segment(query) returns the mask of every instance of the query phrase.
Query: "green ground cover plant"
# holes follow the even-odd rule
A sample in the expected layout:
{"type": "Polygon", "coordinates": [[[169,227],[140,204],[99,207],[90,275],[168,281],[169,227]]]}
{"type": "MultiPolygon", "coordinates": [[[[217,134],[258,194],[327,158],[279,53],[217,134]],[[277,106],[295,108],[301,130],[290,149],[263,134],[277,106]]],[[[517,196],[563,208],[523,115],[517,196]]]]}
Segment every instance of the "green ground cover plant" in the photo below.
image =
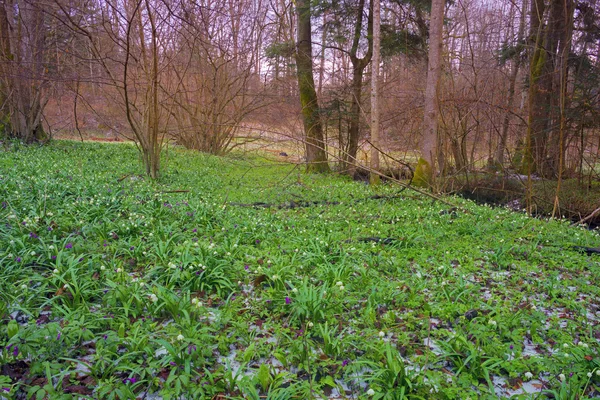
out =
{"type": "Polygon", "coordinates": [[[44,147],[9,145],[0,156],[0,399],[43,398],[164,399],[192,398],[305,399],[460,399],[533,398],[582,399],[600,396],[600,321],[599,256],[578,253],[572,246],[598,246],[599,233],[558,220],[544,221],[505,209],[481,206],[459,198],[451,198],[457,209],[390,185],[371,187],[341,177],[303,174],[296,167],[252,156],[215,157],[172,148],[164,154],[164,173],[159,183],[144,178],[133,145],[57,141],[44,147]]]}

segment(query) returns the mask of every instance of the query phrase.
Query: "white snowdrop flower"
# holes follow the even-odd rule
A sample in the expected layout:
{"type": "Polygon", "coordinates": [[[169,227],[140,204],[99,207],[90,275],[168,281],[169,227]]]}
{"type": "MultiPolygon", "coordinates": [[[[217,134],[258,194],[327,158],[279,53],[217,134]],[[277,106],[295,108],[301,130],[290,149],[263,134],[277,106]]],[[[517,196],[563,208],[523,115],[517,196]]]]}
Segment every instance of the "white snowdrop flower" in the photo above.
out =
{"type": "Polygon", "coordinates": [[[54,274],[58,274],[59,272],[59,270],[58,269],[54,269],[53,272],[54,274]]]}
{"type": "Polygon", "coordinates": [[[25,284],[22,284],[21,287],[22,290],[27,290],[28,288],[29,287],[25,284]]]}
{"type": "Polygon", "coordinates": [[[179,341],[181,341],[185,340],[185,337],[181,334],[180,333],[177,337],[178,342],[179,341]]]}
{"type": "Polygon", "coordinates": [[[489,319],[488,324],[493,326],[497,326],[497,322],[494,320],[490,320],[489,319]]]}
{"type": "Polygon", "coordinates": [[[226,255],[229,256],[231,255],[231,252],[227,252],[226,255]]]}
{"type": "Polygon", "coordinates": [[[563,375],[562,373],[558,375],[558,379],[562,382],[564,382],[566,378],[564,374],[563,375]]]}
{"type": "Polygon", "coordinates": [[[198,241],[197,243],[196,241],[194,244],[195,247],[198,247],[199,245],[198,241]]]}
{"type": "Polygon", "coordinates": [[[150,300],[154,303],[156,303],[158,301],[158,297],[154,294],[150,294],[149,297],[150,300]]]}
{"type": "Polygon", "coordinates": [[[380,338],[383,338],[385,335],[386,334],[382,331],[380,331],[378,335],[379,335],[380,338]]]}
{"type": "Polygon", "coordinates": [[[203,307],[203,303],[199,301],[198,302],[195,306],[197,307],[195,308],[201,308],[203,307]]]}
{"type": "Polygon", "coordinates": [[[297,288],[293,288],[292,291],[293,293],[297,293],[298,291],[298,289],[297,288]]]}
{"type": "Polygon", "coordinates": [[[372,389],[370,389],[365,393],[369,396],[373,396],[375,395],[375,391],[372,389]]]}
{"type": "Polygon", "coordinates": [[[146,286],[145,285],[145,283],[143,282],[139,282],[139,286],[142,287],[146,286]]]}
{"type": "Polygon", "coordinates": [[[103,265],[101,265],[100,270],[103,271],[107,268],[103,265]]]}
{"type": "Polygon", "coordinates": [[[341,286],[344,284],[340,281],[338,281],[337,283],[336,281],[336,286],[341,286]]]}
{"type": "Polygon", "coordinates": [[[191,300],[192,304],[196,305],[197,303],[198,305],[199,300],[198,298],[194,298],[191,300]]]}
{"type": "Polygon", "coordinates": [[[593,372],[589,372],[586,374],[588,378],[591,378],[593,374],[591,373],[593,372]]]}
{"type": "Polygon", "coordinates": [[[53,250],[54,249],[54,245],[49,245],[48,248],[49,250],[53,250]]]}
{"type": "Polygon", "coordinates": [[[311,328],[314,326],[313,322],[308,322],[308,327],[311,328]]]}
{"type": "Polygon", "coordinates": [[[600,376],[600,369],[596,370],[596,375],[599,376],[600,376]]]}
{"type": "Polygon", "coordinates": [[[339,285],[339,290],[342,291],[346,290],[345,289],[345,286],[341,285],[340,287],[339,285]]]}
{"type": "Polygon", "coordinates": [[[525,371],[524,377],[528,380],[533,378],[533,374],[531,372],[527,371],[526,373],[525,371]]]}
{"type": "Polygon", "coordinates": [[[10,243],[12,245],[15,243],[14,240],[10,240],[9,244],[10,243]]]}
{"type": "Polygon", "coordinates": [[[116,272],[119,273],[123,272],[122,271],[122,269],[121,268],[117,268],[116,272]]]}
{"type": "Polygon", "coordinates": [[[276,274],[272,276],[273,281],[274,280],[278,280],[279,278],[280,277],[276,274]]]}
{"type": "Polygon", "coordinates": [[[570,354],[566,353],[564,355],[565,358],[569,358],[570,356],[570,354]]]}
{"type": "Polygon", "coordinates": [[[568,343],[564,343],[563,346],[563,348],[568,348],[569,346],[569,344],[568,343]]]}

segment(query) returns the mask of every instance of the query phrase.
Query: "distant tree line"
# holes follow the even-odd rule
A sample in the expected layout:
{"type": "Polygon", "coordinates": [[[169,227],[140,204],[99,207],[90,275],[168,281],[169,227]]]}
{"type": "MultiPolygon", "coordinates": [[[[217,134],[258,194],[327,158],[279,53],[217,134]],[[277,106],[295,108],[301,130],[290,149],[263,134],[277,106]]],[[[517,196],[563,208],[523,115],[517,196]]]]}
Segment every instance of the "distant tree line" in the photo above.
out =
{"type": "Polygon", "coordinates": [[[574,176],[597,177],[596,165],[600,156],[600,4],[595,0],[452,0],[295,0],[0,0],[0,128],[3,136],[30,143],[47,141],[57,129],[82,134],[91,130],[109,130],[136,141],[149,177],[159,177],[161,150],[169,140],[203,152],[223,154],[263,133],[266,138],[279,134],[297,139],[302,145],[308,171],[325,172],[333,168],[352,175],[358,167],[393,168],[395,158],[418,164],[415,183],[440,189],[446,177],[484,168],[559,179],[574,176]],[[378,66],[373,69],[374,49],[378,66]]]}

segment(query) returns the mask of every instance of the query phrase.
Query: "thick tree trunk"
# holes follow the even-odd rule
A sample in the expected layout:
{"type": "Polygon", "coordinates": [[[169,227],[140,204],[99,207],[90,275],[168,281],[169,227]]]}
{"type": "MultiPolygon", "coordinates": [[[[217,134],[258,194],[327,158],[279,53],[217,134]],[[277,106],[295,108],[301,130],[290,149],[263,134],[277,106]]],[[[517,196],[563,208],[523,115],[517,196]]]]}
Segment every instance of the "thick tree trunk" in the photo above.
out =
{"type": "Polygon", "coordinates": [[[547,80],[543,79],[547,64],[548,54],[546,50],[547,46],[544,40],[544,19],[545,7],[544,0],[532,0],[531,9],[531,19],[530,24],[531,30],[530,39],[533,51],[530,61],[528,123],[523,167],[522,170],[524,173],[531,174],[538,172],[542,167],[545,151],[545,137],[547,133],[548,123],[549,104],[546,83],[547,80]]]}
{"type": "Polygon", "coordinates": [[[563,79],[561,64],[561,58],[570,51],[570,31],[572,27],[572,17],[573,9],[572,0],[552,0],[550,4],[546,5],[543,0],[533,0],[531,21],[532,33],[535,43],[530,69],[529,110],[529,121],[525,165],[527,172],[534,173],[549,177],[557,175],[560,156],[561,138],[560,94],[564,91],[561,83],[563,79]],[[546,25],[544,13],[548,14],[546,25]]]}
{"type": "Polygon", "coordinates": [[[557,48],[554,55],[553,70],[553,80],[552,84],[553,88],[553,129],[551,133],[549,150],[548,155],[548,166],[549,172],[554,176],[559,176],[562,172],[561,162],[564,161],[564,156],[565,142],[567,138],[566,125],[565,110],[568,104],[567,88],[568,70],[568,59],[570,52],[573,27],[573,17],[574,11],[573,0],[556,0],[553,6],[557,9],[555,13],[555,20],[553,20],[555,41],[557,42],[557,48]]]}
{"type": "Polygon", "coordinates": [[[442,66],[442,60],[441,60],[443,41],[442,40],[445,5],[445,0],[433,0],[432,5],[430,21],[429,49],[428,58],[428,66],[424,110],[424,130],[421,142],[421,157],[418,164],[413,181],[414,184],[424,187],[432,187],[437,168],[436,167],[436,162],[438,147],[438,89],[442,66]]]}
{"type": "Polygon", "coordinates": [[[42,114],[49,97],[47,89],[48,83],[46,76],[45,60],[46,54],[46,27],[44,23],[44,13],[38,5],[20,0],[15,1],[5,0],[0,2],[2,9],[0,34],[9,40],[3,40],[3,46],[0,62],[3,66],[0,78],[3,79],[2,88],[5,94],[5,108],[7,112],[10,126],[9,135],[28,143],[47,140],[42,125],[42,114]]]}
{"type": "Polygon", "coordinates": [[[329,172],[329,167],[323,137],[323,132],[314,80],[312,50],[310,0],[297,0],[296,7],[298,25],[297,30],[297,44],[296,59],[297,75],[305,136],[307,171],[312,172],[329,172]]]}

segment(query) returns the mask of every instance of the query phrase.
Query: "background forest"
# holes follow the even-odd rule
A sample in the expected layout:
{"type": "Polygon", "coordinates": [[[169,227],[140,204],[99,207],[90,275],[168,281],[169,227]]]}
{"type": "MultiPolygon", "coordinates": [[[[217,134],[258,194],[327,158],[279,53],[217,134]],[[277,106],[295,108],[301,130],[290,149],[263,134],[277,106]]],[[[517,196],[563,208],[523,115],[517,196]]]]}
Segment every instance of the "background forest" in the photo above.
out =
{"type": "MultiPolygon", "coordinates": [[[[0,112],[4,135],[29,142],[44,141],[53,135],[133,139],[140,147],[148,173],[157,178],[160,168],[158,155],[168,140],[202,151],[220,155],[249,142],[288,141],[314,170],[326,158],[340,170],[352,173],[358,165],[369,166],[373,40],[381,44],[379,86],[380,136],[377,147],[386,154],[387,171],[401,167],[395,160],[415,164],[425,143],[424,112],[431,2],[418,0],[383,0],[375,19],[380,25],[380,35],[373,35],[373,0],[288,1],[244,0],[68,0],[2,0],[0,8],[0,112]],[[310,120],[302,126],[301,109],[310,120]]],[[[600,45],[599,6],[595,0],[509,0],[503,1],[463,0],[446,2],[442,41],[441,74],[436,93],[435,174],[442,176],[435,188],[445,189],[449,176],[464,175],[485,167],[499,171],[509,170],[548,178],[579,177],[581,186],[595,178],[600,145],[598,132],[600,45]]]]}

